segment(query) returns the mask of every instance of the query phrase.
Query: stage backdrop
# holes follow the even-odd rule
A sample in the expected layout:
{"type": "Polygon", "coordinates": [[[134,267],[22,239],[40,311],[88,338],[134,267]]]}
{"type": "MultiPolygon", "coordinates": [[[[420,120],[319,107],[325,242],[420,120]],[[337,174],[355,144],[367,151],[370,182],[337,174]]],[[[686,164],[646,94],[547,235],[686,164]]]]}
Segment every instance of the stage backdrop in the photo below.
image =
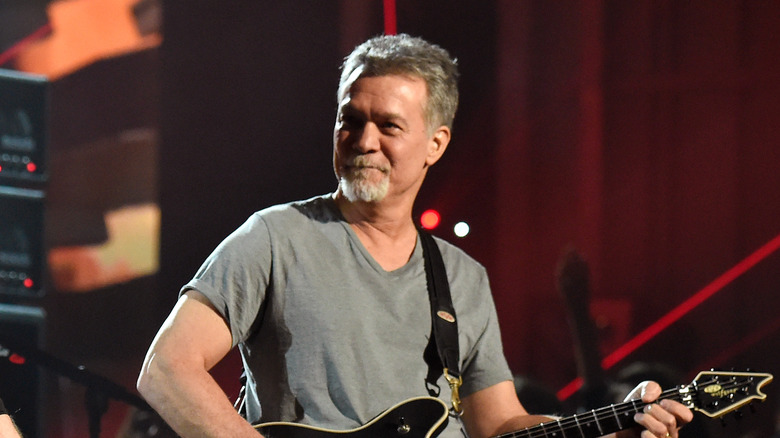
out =
{"type": "MultiPolygon", "coordinates": [[[[772,2],[530,1],[403,1],[397,1],[398,31],[423,36],[449,49],[462,65],[462,102],[449,151],[430,174],[415,213],[432,206],[443,212],[443,223],[435,233],[460,245],[489,269],[507,354],[513,370],[530,376],[557,390],[577,376],[575,357],[565,306],[555,286],[556,264],[567,246],[582,252],[592,273],[590,307],[600,331],[601,354],[608,355],[780,233],[780,157],[778,121],[780,114],[780,45],[777,40],[780,5],[772,2]],[[450,229],[458,220],[468,220],[473,233],[461,240],[450,229]]],[[[162,74],[161,203],[162,213],[160,310],[167,313],[179,289],[216,244],[254,211],[270,204],[320,194],[336,187],[330,164],[335,89],[340,61],[356,43],[382,31],[382,2],[346,0],[326,3],[237,1],[230,4],[167,2],[162,74]]],[[[769,369],[778,365],[777,287],[780,282],[780,256],[773,254],[616,364],[611,372],[637,360],[665,362],[687,376],[709,366],[769,369]]]]}

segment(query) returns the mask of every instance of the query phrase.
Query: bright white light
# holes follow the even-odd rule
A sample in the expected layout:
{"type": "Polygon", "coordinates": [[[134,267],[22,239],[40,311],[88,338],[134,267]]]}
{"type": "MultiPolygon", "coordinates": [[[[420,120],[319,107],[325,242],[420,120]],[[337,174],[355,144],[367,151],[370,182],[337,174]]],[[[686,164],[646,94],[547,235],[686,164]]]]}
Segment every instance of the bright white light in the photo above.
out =
{"type": "Polygon", "coordinates": [[[457,237],[464,237],[469,234],[470,230],[470,229],[469,225],[465,222],[458,222],[454,227],[454,232],[457,237]]]}

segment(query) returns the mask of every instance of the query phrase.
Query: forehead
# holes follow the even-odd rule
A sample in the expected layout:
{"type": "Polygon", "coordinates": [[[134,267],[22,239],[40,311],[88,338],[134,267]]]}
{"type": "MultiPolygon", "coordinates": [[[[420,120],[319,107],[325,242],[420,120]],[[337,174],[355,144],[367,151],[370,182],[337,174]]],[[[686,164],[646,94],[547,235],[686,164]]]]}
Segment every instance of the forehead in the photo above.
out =
{"type": "Polygon", "coordinates": [[[422,78],[404,75],[385,75],[381,76],[370,76],[357,78],[347,89],[340,106],[346,105],[353,106],[364,104],[399,107],[407,107],[411,106],[422,108],[427,98],[427,86],[422,78]]]}

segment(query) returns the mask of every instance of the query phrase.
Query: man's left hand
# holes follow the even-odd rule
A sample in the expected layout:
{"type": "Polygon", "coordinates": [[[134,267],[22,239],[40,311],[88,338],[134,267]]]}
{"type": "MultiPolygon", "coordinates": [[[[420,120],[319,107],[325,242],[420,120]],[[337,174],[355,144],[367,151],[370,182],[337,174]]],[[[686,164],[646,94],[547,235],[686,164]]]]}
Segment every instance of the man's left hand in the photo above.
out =
{"type": "MultiPolygon", "coordinates": [[[[663,392],[658,382],[646,381],[637,386],[626,398],[626,400],[639,399],[649,404],[641,412],[636,414],[634,419],[642,428],[639,438],[678,438],[678,430],[693,419],[693,413],[688,407],[676,401],[667,399],[654,403],[663,392]]],[[[616,435],[621,438],[636,437],[637,431],[626,430],[616,435]]]]}

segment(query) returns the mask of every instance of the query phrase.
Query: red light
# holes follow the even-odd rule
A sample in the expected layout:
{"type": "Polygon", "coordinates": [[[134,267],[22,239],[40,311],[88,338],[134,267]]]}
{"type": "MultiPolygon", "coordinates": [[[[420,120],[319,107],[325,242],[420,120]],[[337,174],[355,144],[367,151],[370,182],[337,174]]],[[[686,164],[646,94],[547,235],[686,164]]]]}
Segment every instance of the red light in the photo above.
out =
{"type": "Polygon", "coordinates": [[[32,280],[33,279],[27,278],[23,281],[24,286],[27,288],[32,288],[34,284],[32,280]]]}
{"type": "Polygon", "coordinates": [[[26,165],[28,172],[34,172],[37,170],[37,166],[32,162],[31,162],[26,165]]]}
{"type": "Polygon", "coordinates": [[[27,361],[24,357],[19,355],[15,353],[12,353],[9,357],[9,361],[14,364],[18,365],[22,365],[27,361]]]}
{"type": "Polygon", "coordinates": [[[440,223],[440,214],[435,210],[430,209],[422,213],[420,220],[422,227],[426,229],[433,229],[437,227],[440,223]]]}

